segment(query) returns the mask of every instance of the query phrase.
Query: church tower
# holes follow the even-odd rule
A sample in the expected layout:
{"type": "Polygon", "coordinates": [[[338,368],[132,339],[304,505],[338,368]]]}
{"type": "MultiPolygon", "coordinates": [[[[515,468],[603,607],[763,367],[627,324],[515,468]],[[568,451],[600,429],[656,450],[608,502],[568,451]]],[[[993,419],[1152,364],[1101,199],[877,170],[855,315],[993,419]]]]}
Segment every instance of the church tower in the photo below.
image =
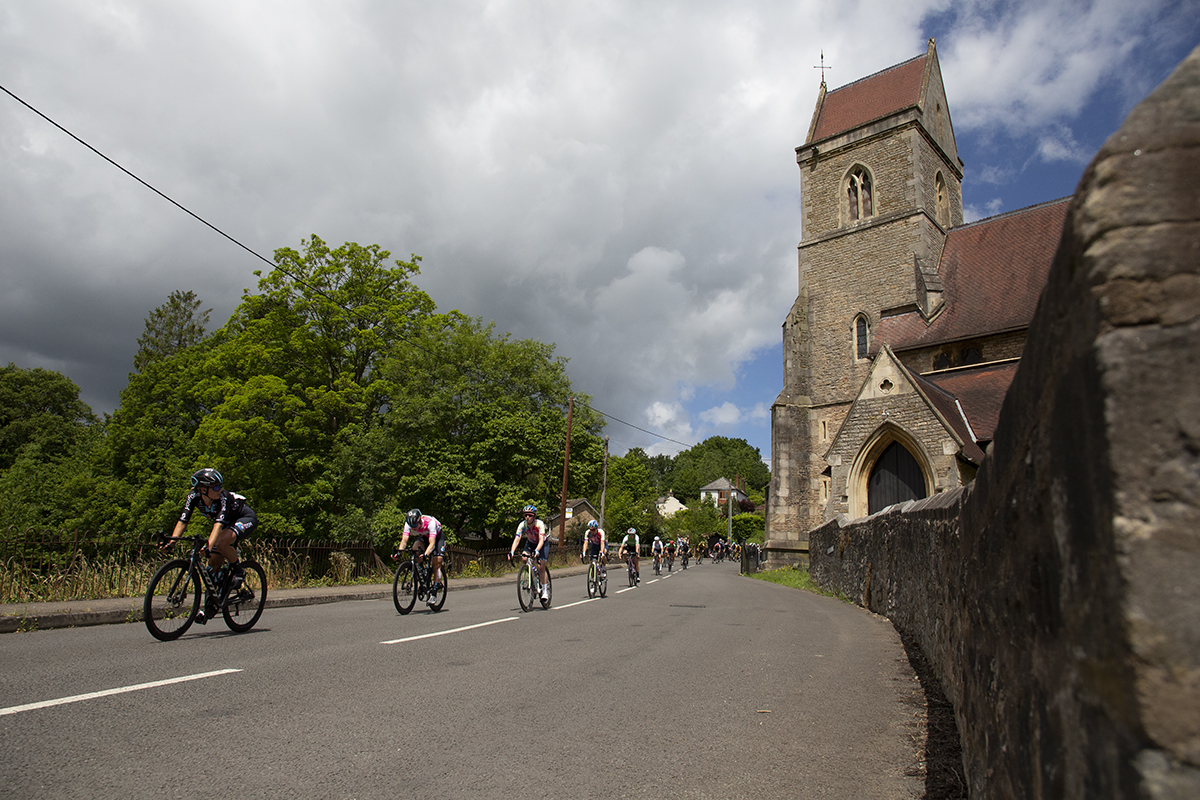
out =
{"type": "Polygon", "coordinates": [[[767,513],[767,549],[782,561],[797,560],[806,549],[807,532],[825,521],[838,485],[831,478],[830,448],[871,371],[876,351],[871,342],[883,316],[911,309],[929,322],[943,309],[943,294],[937,266],[949,229],[962,223],[962,163],[958,156],[935,46],[931,38],[925,54],[830,92],[822,81],[805,143],[795,150],[801,177],[802,237],[799,246],[799,291],[783,327],[784,386],[772,407],[772,476],[767,513]]]}

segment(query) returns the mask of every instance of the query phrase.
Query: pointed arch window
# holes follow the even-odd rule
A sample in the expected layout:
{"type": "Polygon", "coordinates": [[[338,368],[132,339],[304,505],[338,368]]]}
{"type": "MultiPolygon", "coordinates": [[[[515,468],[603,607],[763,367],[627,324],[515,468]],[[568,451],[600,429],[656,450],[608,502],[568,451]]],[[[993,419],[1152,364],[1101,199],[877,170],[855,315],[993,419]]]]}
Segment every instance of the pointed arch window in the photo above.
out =
{"type": "Polygon", "coordinates": [[[944,229],[948,228],[950,223],[949,210],[949,202],[947,186],[942,173],[938,172],[935,177],[936,213],[936,219],[939,225],[944,229]]]}
{"type": "Polygon", "coordinates": [[[855,351],[857,359],[866,359],[868,354],[869,346],[869,329],[866,317],[860,314],[855,318],[854,329],[855,351]]]}
{"type": "Polygon", "coordinates": [[[856,221],[874,216],[876,202],[874,184],[869,171],[864,167],[860,165],[851,169],[846,178],[845,188],[848,206],[848,220],[856,221]]]}

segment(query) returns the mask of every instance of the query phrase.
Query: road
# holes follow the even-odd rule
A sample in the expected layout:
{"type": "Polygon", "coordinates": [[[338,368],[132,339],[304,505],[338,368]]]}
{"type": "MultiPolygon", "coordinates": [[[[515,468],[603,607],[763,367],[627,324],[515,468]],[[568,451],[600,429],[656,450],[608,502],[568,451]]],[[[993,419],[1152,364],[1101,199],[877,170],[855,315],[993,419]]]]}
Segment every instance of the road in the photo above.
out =
{"type": "Polygon", "coordinates": [[[389,601],[368,601],[269,610],[251,633],[232,635],[219,621],[193,628],[178,642],[157,643],[140,623],[4,635],[0,640],[0,796],[18,798],[128,797],[335,798],[909,798],[922,796],[923,782],[912,775],[919,749],[917,683],[891,623],[840,601],[739,576],[733,564],[705,564],[655,580],[644,566],[644,584],[628,590],[621,570],[613,569],[607,598],[588,601],[582,575],[556,581],[553,608],[521,613],[513,585],[450,593],[444,610],[399,616],[389,601]]]}

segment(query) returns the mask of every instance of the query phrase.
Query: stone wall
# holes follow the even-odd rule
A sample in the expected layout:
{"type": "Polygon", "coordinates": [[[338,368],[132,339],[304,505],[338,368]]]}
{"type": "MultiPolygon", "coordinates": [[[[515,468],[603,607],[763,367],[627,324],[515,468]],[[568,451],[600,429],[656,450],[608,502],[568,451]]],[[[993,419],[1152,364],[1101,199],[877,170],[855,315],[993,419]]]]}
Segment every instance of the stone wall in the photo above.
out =
{"type": "Polygon", "coordinates": [[[1105,143],[1081,182],[991,448],[971,489],[949,492],[851,524],[835,520],[810,533],[811,570],[815,580],[890,618],[922,648],[955,708],[972,798],[1200,798],[1200,190],[1200,47],[1105,143]]]}

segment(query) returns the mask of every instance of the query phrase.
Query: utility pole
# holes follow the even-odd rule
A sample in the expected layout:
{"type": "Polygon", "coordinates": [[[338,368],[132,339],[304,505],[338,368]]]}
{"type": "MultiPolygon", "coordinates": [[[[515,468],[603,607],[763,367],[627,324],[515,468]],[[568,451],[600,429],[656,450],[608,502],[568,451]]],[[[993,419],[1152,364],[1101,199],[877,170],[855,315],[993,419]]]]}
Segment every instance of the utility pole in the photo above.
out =
{"type": "Polygon", "coordinates": [[[607,476],[607,465],[609,453],[609,439],[606,435],[604,439],[604,458],[602,472],[602,492],[600,502],[600,518],[599,523],[601,528],[604,529],[606,488],[607,476]]]}
{"type": "Polygon", "coordinates": [[[565,518],[570,445],[573,409],[573,397],[569,399],[567,425],[566,442],[564,456],[564,464],[560,510],[559,539],[558,547],[561,551],[565,544],[565,518]]]}

